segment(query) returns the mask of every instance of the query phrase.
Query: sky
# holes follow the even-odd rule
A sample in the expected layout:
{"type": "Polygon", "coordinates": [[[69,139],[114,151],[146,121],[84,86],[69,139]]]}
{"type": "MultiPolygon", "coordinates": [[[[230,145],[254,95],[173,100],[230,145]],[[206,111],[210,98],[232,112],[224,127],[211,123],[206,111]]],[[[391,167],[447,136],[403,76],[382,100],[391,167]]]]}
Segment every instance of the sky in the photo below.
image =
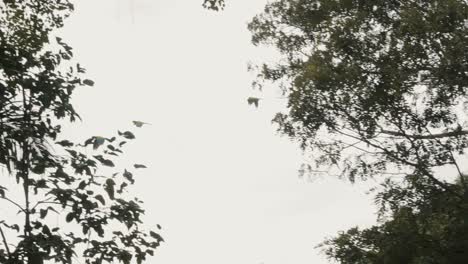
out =
{"type": "Polygon", "coordinates": [[[369,226],[375,222],[375,210],[370,196],[365,194],[370,183],[352,184],[329,176],[313,179],[299,177],[298,170],[304,158],[297,144],[277,134],[271,120],[276,112],[284,108],[285,102],[274,87],[266,87],[263,92],[252,90],[251,86],[254,76],[247,72],[247,63],[275,59],[276,53],[269,48],[252,46],[246,25],[253,16],[261,11],[266,0],[228,0],[226,11],[218,13],[202,9],[200,0],[78,0],[76,10],[60,34],[74,49],[76,59],[86,68],[88,76],[95,81],[95,87],[79,88],[73,101],[83,120],[65,128],[65,134],[75,138],[111,135],[117,129],[131,128],[131,120],[140,120],[151,124],[136,130],[137,139],[127,148],[126,157],[149,167],[137,175],[137,183],[131,191],[144,200],[146,211],[145,222],[147,227],[154,228],[160,223],[165,242],[147,263],[170,264],[194,263],[213,264],[315,264],[330,263],[315,247],[326,238],[356,225],[369,226]],[[246,99],[250,96],[262,97],[259,108],[249,106],[246,99]]]}

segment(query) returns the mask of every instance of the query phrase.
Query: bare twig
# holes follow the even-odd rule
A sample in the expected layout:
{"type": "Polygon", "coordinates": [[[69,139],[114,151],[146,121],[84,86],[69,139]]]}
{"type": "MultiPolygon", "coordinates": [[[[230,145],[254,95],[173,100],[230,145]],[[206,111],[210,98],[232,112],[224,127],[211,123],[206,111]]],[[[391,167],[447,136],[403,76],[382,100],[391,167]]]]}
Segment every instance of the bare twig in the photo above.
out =
{"type": "Polygon", "coordinates": [[[19,208],[22,212],[25,212],[25,209],[17,203],[10,199],[6,197],[0,197],[0,199],[2,199],[7,201],[13,204],[19,208]]]}
{"type": "Polygon", "coordinates": [[[0,225],[0,233],[2,237],[3,242],[6,250],[9,257],[10,258],[11,258],[11,254],[6,238],[2,228],[1,227],[0,225]]]}

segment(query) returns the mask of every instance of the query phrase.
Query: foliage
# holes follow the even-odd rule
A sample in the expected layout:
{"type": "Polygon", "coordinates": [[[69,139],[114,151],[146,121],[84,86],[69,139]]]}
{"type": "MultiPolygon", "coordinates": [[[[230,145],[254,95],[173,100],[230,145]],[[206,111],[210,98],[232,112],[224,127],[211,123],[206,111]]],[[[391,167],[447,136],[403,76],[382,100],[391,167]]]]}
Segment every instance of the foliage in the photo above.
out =
{"type": "MultiPolygon", "coordinates": [[[[398,263],[421,264],[464,264],[468,258],[468,224],[466,220],[468,216],[468,203],[453,196],[429,182],[422,182],[421,178],[410,175],[406,179],[403,185],[388,180],[384,185],[384,190],[379,193],[376,200],[380,205],[381,224],[361,230],[353,228],[341,233],[336,237],[328,240],[322,244],[327,256],[344,264],[369,263],[398,263]]],[[[466,192],[462,186],[454,184],[452,188],[464,196],[466,192]]]]}
{"type": "MultiPolygon", "coordinates": [[[[433,172],[435,168],[446,166],[456,166],[456,155],[464,153],[468,143],[465,112],[468,77],[468,45],[467,30],[468,4],[462,0],[399,1],[323,0],[278,0],[268,4],[262,14],[256,16],[249,25],[255,44],[266,44],[274,46],[283,56],[275,63],[258,66],[260,81],[280,83],[288,99],[288,107],[286,113],[279,113],[274,119],[283,133],[300,141],[303,148],[313,150],[315,166],[332,168],[353,181],[356,177],[366,178],[390,172],[415,173],[430,179],[436,184],[450,190],[443,180],[437,178],[433,172]]],[[[311,166],[312,171],[318,168],[311,166]]]]}
{"type": "Polygon", "coordinates": [[[225,4],[224,0],[204,0],[203,5],[205,8],[210,9],[216,11],[222,10],[225,6],[225,4]]]}
{"type": "Polygon", "coordinates": [[[1,210],[18,210],[24,221],[24,226],[6,219],[0,219],[0,263],[17,263],[40,264],[46,261],[70,264],[73,258],[84,258],[87,263],[99,263],[119,261],[126,264],[134,260],[140,264],[163,240],[160,235],[152,231],[146,232],[141,230],[141,216],[144,212],[139,199],[128,196],[126,189],[135,182],[132,172],[128,170],[117,171],[112,157],[121,156],[123,144],[136,137],[131,131],[121,132],[113,138],[92,137],[80,145],[68,140],[58,139],[61,132],[60,119],[72,121],[79,117],[70,101],[75,88],[83,85],[92,86],[93,81],[81,78],[85,71],[79,64],[72,64],[72,49],[60,37],[52,38],[54,31],[63,26],[64,20],[73,10],[73,5],[65,0],[32,1],[5,1],[0,2],[0,163],[17,184],[12,187],[4,185],[5,179],[0,186],[0,199],[10,203],[12,207],[1,210]],[[54,225],[50,218],[53,213],[69,224],[54,225]],[[17,198],[19,192],[24,199],[17,198]]]}
{"type": "Polygon", "coordinates": [[[281,54],[275,62],[257,66],[258,83],[280,85],[289,102],[284,112],[277,114],[273,120],[279,127],[280,132],[300,142],[302,148],[312,155],[312,162],[302,168],[310,173],[332,172],[351,180],[380,176],[404,176],[404,182],[386,182],[386,189],[377,196],[381,203],[381,213],[387,216],[379,225],[364,230],[352,229],[327,242],[327,255],[343,263],[466,263],[468,244],[466,214],[468,201],[467,186],[460,160],[466,156],[468,128],[466,111],[468,104],[468,2],[463,0],[366,1],[359,0],[276,0],[269,3],[249,24],[254,44],[274,46],[281,54]],[[453,183],[453,174],[440,172],[449,169],[458,173],[458,183],[453,183]]]}

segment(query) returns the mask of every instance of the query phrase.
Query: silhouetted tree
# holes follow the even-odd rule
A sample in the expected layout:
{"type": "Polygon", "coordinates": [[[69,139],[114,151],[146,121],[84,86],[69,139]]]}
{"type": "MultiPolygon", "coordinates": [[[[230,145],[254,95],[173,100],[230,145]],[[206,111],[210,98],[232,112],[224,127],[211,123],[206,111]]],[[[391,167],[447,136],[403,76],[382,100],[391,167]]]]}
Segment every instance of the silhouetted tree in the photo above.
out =
{"type": "MultiPolygon", "coordinates": [[[[466,224],[468,205],[429,181],[422,181],[420,177],[409,177],[402,183],[397,183],[387,180],[383,185],[383,189],[376,195],[376,201],[379,206],[380,224],[361,230],[356,227],[341,233],[336,237],[327,240],[321,246],[329,258],[344,264],[372,263],[404,263],[439,264],[464,264],[468,258],[468,230],[466,224]]],[[[451,188],[462,195],[466,195],[466,190],[459,184],[451,184],[451,188]]]]}
{"type": "Polygon", "coordinates": [[[306,173],[332,172],[352,180],[380,176],[401,175],[404,181],[428,186],[424,189],[396,185],[384,192],[385,203],[397,203],[397,209],[391,211],[389,220],[376,227],[362,231],[353,229],[328,242],[332,247],[327,254],[344,263],[461,263],[456,252],[468,251],[466,230],[468,230],[466,210],[468,202],[467,186],[460,160],[466,156],[468,128],[466,111],[468,86],[468,3],[463,0],[370,1],[354,0],[278,0],[268,3],[263,12],[255,17],[249,25],[254,43],[274,46],[281,56],[276,62],[258,66],[258,84],[279,83],[288,101],[287,109],[273,118],[281,132],[300,142],[303,149],[312,155],[313,161],[302,168],[306,173]],[[450,168],[458,173],[459,185],[453,183],[452,175],[435,172],[450,168]],[[391,195],[399,188],[405,192],[415,192],[414,196],[401,196],[401,202],[391,195]],[[447,206],[453,214],[442,208],[430,207],[440,199],[447,199],[447,206]],[[421,207],[406,206],[412,198],[421,203],[421,207]],[[431,191],[429,196],[424,196],[428,187],[431,191]],[[403,243],[411,244],[403,250],[403,243]],[[435,256],[440,253],[447,256],[435,256]]]}
{"type": "Polygon", "coordinates": [[[29,0],[19,1],[5,0],[0,2],[0,162],[5,168],[0,187],[0,198],[12,207],[3,207],[0,219],[0,263],[15,264],[19,263],[40,264],[46,262],[71,263],[73,258],[84,259],[86,263],[109,263],[117,261],[127,264],[134,260],[140,264],[163,240],[160,235],[152,231],[144,232],[141,228],[141,216],[144,212],[140,200],[130,196],[126,189],[135,182],[130,170],[116,170],[112,157],[121,155],[123,144],[135,137],[131,131],[120,132],[113,138],[93,137],[80,144],[59,137],[61,132],[60,122],[73,121],[79,117],[70,101],[75,88],[84,85],[92,86],[93,82],[82,77],[85,71],[79,64],[72,63],[72,49],[60,37],[53,37],[54,31],[63,26],[64,20],[73,10],[73,5],[68,0],[49,0],[45,1],[29,0]],[[16,223],[6,217],[8,210],[16,210],[23,219],[23,223],[16,223]],[[65,221],[58,225],[49,219],[52,213],[65,221]],[[6,177],[13,177],[13,184],[6,185],[6,177]]]}

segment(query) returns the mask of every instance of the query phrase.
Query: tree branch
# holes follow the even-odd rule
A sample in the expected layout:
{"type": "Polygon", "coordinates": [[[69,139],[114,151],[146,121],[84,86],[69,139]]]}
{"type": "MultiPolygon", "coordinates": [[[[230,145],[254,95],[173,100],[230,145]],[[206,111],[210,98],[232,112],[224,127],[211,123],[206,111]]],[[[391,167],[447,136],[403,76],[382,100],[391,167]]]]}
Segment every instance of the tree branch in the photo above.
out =
{"type": "Polygon", "coordinates": [[[446,191],[450,193],[459,198],[463,198],[463,196],[450,188],[450,186],[436,178],[429,170],[424,167],[424,165],[418,163],[414,163],[405,159],[401,158],[396,155],[391,151],[383,147],[373,143],[367,139],[358,137],[344,132],[337,129],[333,129],[338,133],[351,138],[362,141],[373,147],[381,150],[388,156],[402,163],[403,164],[408,165],[413,167],[421,172],[437,185],[446,191]]]}
{"type": "MultiPolygon", "coordinates": [[[[52,204],[59,205],[63,206],[63,204],[59,202],[51,201],[40,201],[36,203],[31,209],[32,210],[36,208],[38,206],[42,204],[52,204]]],[[[71,205],[67,204],[64,205],[67,207],[71,207],[71,205]]]]}
{"type": "Polygon", "coordinates": [[[468,135],[468,131],[466,130],[459,130],[448,132],[436,134],[422,135],[414,135],[408,134],[401,132],[386,130],[381,130],[381,133],[395,136],[404,137],[415,139],[438,139],[448,137],[455,137],[464,135],[468,135]]]}
{"type": "Polygon", "coordinates": [[[0,225],[0,233],[2,237],[3,242],[9,258],[11,258],[11,254],[6,238],[2,228],[1,227],[0,225]]]}
{"type": "MultiPolygon", "coordinates": [[[[459,166],[451,149],[447,147],[438,139],[437,138],[436,142],[442,146],[442,147],[446,147],[447,150],[459,174],[461,183],[463,186],[463,188],[466,192],[467,188],[467,183],[466,185],[465,177],[461,170],[460,166],[459,166]]],[[[429,129],[426,128],[426,129],[430,135],[431,134],[429,130],[429,129]]]]}
{"type": "Polygon", "coordinates": [[[0,199],[3,199],[13,204],[18,207],[21,211],[25,212],[25,209],[17,203],[10,199],[5,197],[0,197],[0,199]]]}

